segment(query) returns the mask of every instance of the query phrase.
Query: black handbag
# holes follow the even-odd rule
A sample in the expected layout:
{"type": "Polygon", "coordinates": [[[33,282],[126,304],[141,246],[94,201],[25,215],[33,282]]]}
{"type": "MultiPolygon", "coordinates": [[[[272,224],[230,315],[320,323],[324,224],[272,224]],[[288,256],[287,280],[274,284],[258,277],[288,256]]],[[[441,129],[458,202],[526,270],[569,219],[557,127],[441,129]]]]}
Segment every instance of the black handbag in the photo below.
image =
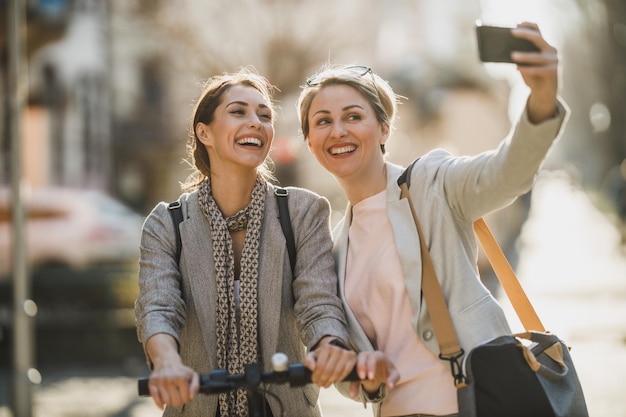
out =
{"type": "Polygon", "coordinates": [[[482,217],[474,223],[474,229],[483,249],[526,332],[512,335],[502,336],[474,348],[466,354],[459,346],[445,299],[435,272],[408,189],[407,180],[410,174],[406,171],[398,181],[402,191],[401,197],[408,200],[419,236],[423,268],[422,275],[422,290],[439,344],[441,359],[449,361],[457,390],[459,417],[589,417],[584,395],[567,346],[557,336],[546,331],[500,247],[482,217]]]}

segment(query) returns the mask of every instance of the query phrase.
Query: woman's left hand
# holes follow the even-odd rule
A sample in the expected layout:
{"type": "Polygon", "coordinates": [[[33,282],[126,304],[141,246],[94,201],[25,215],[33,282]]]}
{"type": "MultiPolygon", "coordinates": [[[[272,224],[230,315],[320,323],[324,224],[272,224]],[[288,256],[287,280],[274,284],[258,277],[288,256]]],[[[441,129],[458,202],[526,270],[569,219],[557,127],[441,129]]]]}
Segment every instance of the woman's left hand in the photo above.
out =
{"type": "Polygon", "coordinates": [[[351,383],[350,388],[350,396],[355,399],[359,391],[359,383],[363,388],[368,394],[376,393],[382,384],[386,385],[388,390],[393,389],[399,380],[401,375],[391,360],[382,351],[373,351],[371,352],[360,352],[358,356],[357,371],[361,381],[351,383]]]}
{"type": "Polygon", "coordinates": [[[511,57],[518,64],[517,68],[525,82],[531,91],[527,106],[529,120],[534,123],[540,123],[554,117],[557,107],[557,97],[559,85],[558,76],[558,51],[544,39],[536,23],[524,22],[519,24],[512,32],[514,36],[531,41],[539,48],[539,52],[514,52],[511,57]]]}

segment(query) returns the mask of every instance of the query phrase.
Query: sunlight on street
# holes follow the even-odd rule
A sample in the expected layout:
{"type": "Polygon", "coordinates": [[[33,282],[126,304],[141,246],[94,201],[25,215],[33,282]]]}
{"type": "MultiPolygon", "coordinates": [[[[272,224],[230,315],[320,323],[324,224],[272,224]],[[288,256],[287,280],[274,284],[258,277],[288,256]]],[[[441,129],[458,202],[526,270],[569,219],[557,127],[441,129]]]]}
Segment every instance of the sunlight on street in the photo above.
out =
{"type": "MultiPolygon", "coordinates": [[[[607,217],[596,209],[588,196],[563,174],[543,172],[534,189],[531,212],[522,232],[520,260],[518,276],[546,329],[562,338],[571,349],[571,354],[586,397],[590,416],[605,416],[626,417],[626,400],[623,395],[623,384],[620,378],[626,371],[626,259],[620,250],[620,235],[607,217]]],[[[514,332],[523,330],[509,305],[508,314],[514,332]]]]}

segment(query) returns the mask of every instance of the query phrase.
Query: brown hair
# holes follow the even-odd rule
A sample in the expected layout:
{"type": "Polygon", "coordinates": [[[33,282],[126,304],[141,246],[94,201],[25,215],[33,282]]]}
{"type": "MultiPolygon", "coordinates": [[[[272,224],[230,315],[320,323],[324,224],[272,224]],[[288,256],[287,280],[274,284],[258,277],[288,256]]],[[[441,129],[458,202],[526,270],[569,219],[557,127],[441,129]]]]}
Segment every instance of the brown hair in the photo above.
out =
{"type": "MultiPolygon", "coordinates": [[[[185,190],[191,190],[197,188],[210,174],[210,161],[208,153],[204,145],[196,135],[195,128],[198,123],[210,124],[213,120],[216,108],[221,104],[224,94],[232,87],[236,85],[248,86],[257,90],[264,98],[274,113],[273,92],[278,89],[264,77],[260,75],[251,67],[245,67],[236,72],[212,76],[204,82],[200,96],[195,105],[187,143],[187,151],[189,163],[194,167],[194,171],[181,186],[185,190]]],[[[260,174],[271,179],[271,175],[267,160],[259,169],[260,174]]]]}

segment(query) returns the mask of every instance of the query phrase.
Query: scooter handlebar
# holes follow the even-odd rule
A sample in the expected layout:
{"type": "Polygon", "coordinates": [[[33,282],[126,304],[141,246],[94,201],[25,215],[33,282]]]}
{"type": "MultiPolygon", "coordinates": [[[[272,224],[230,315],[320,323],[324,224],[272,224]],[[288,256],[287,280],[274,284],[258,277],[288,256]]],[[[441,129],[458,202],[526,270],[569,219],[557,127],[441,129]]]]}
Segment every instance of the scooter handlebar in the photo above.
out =
{"type": "MultiPolygon", "coordinates": [[[[229,374],[224,370],[216,370],[204,375],[200,375],[200,387],[199,392],[205,394],[214,394],[225,393],[238,388],[252,388],[257,386],[261,383],[276,383],[283,384],[287,383],[292,387],[305,385],[311,383],[311,371],[302,363],[290,364],[285,371],[279,371],[259,372],[259,368],[258,364],[252,364],[246,365],[246,371],[242,374],[229,374]]],[[[149,387],[149,378],[138,379],[138,392],[139,396],[150,396],[149,387]]],[[[357,375],[356,366],[343,381],[356,381],[361,379],[357,375]]]]}

